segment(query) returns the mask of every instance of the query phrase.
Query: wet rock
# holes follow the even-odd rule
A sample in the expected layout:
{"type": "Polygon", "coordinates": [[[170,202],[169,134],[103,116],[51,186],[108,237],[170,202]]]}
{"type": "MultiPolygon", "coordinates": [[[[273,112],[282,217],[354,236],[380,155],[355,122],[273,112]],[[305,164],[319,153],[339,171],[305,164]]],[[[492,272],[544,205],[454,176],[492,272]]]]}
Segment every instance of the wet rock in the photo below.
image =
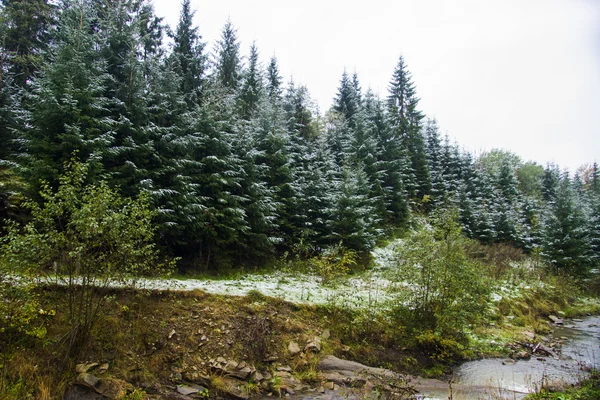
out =
{"type": "Polygon", "coordinates": [[[502,364],[505,365],[514,365],[516,363],[515,360],[511,359],[504,359],[503,361],[502,359],[502,364]]]}
{"type": "Polygon", "coordinates": [[[288,346],[288,351],[292,357],[300,353],[301,351],[300,347],[299,346],[296,342],[292,341],[291,341],[288,346]]]}

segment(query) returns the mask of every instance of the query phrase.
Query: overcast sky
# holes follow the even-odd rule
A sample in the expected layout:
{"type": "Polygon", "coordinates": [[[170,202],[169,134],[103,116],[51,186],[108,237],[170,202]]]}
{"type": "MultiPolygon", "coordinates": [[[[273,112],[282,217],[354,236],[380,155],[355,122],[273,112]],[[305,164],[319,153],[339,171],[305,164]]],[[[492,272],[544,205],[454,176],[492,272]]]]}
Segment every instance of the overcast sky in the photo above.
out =
{"type": "MultiPolygon", "coordinates": [[[[581,164],[600,160],[600,0],[370,0],[366,1],[316,0],[293,1],[285,0],[192,0],[192,6],[196,11],[195,21],[204,40],[211,51],[228,17],[237,29],[243,55],[247,55],[251,41],[256,41],[264,66],[272,55],[276,55],[284,78],[307,86],[313,99],[323,112],[329,108],[344,68],[350,73],[357,71],[363,89],[370,88],[385,98],[388,83],[399,56],[403,55],[416,85],[421,108],[429,117],[436,117],[442,130],[463,147],[477,154],[493,148],[512,150],[526,160],[533,160],[542,164],[552,161],[573,171],[581,164]]],[[[175,29],[179,15],[180,0],[154,0],[156,13],[175,29]]]]}

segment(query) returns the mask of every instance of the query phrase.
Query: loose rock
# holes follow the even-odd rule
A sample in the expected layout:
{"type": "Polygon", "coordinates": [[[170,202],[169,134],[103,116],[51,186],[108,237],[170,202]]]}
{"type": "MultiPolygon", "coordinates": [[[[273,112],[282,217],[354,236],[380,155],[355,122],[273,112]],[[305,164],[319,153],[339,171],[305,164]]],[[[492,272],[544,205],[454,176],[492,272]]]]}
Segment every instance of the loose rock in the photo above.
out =
{"type": "Polygon", "coordinates": [[[291,341],[288,346],[288,351],[292,357],[300,353],[301,351],[300,347],[299,346],[296,342],[292,341],[291,341]]]}
{"type": "Polygon", "coordinates": [[[306,345],[304,350],[308,352],[314,352],[316,353],[321,351],[321,338],[317,336],[310,340],[306,345]]]}
{"type": "Polygon", "coordinates": [[[82,363],[76,365],[75,372],[79,374],[82,373],[86,373],[100,364],[98,363],[82,363]]]}

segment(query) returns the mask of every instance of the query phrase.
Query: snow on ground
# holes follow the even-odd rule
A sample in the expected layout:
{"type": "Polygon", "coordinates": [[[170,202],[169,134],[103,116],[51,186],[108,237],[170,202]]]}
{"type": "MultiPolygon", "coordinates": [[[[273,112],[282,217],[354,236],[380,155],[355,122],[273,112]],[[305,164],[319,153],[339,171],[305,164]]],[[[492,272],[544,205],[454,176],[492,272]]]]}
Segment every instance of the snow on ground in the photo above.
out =
{"type": "Polygon", "coordinates": [[[366,276],[344,280],[326,285],[322,283],[320,278],[313,275],[293,273],[278,272],[273,274],[261,275],[249,274],[237,279],[202,280],[198,279],[188,279],[184,280],[172,279],[142,280],[138,285],[143,288],[154,290],[202,290],[212,294],[234,295],[243,296],[254,290],[259,292],[266,296],[280,298],[289,302],[308,304],[332,304],[354,308],[381,306],[392,297],[388,292],[389,281],[377,279],[370,279],[366,276]]]}
{"type": "Polygon", "coordinates": [[[384,277],[382,271],[388,270],[398,241],[395,241],[388,245],[374,250],[373,254],[375,269],[353,277],[324,284],[319,276],[281,271],[268,274],[248,274],[236,279],[220,279],[216,280],[202,279],[167,279],[145,280],[138,282],[138,286],[152,290],[170,290],[185,291],[198,289],[214,294],[232,295],[243,296],[254,290],[259,292],[266,296],[280,298],[289,302],[308,304],[328,304],[345,307],[356,308],[383,308],[395,298],[392,290],[397,284],[384,277]]]}

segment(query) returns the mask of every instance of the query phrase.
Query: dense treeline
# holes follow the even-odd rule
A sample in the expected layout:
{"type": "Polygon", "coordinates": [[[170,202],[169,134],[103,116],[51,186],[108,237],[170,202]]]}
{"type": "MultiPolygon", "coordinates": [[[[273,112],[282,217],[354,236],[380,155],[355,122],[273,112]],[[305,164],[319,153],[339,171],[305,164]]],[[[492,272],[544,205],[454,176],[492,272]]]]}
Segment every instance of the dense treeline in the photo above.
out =
{"type": "Polygon", "coordinates": [[[0,219],[10,218],[15,191],[36,199],[44,181],[55,187],[73,155],[88,164],[88,178],[91,183],[103,180],[129,198],[146,191],[158,213],[160,243],[173,254],[185,255],[199,267],[255,260],[289,249],[306,255],[338,243],[358,251],[367,251],[384,235],[407,228],[411,213],[428,213],[440,207],[456,206],[465,235],[485,243],[506,242],[538,254],[557,269],[584,275],[597,267],[600,254],[600,186],[596,164],[582,168],[573,176],[551,164],[543,167],[505,151],[493,151],[477,158],[442,136],[435,120],[426,119],[405,61],[400,57],[391,77],[387,99],[362,90],[358,75],[343,73],[332,108],[323,115],[317,113],[306,88],[291,81],[285,85],[274,57],[263,65],[256,43],[251,45],[248,56],[243,58],[235,27],[228,21],[211,52],[195,25],[189,0],[183,0],[178,26],[171,30],[155,15],[149,0],[60,0],[57,5],[47,0],[0,0],[0,219]]]}

